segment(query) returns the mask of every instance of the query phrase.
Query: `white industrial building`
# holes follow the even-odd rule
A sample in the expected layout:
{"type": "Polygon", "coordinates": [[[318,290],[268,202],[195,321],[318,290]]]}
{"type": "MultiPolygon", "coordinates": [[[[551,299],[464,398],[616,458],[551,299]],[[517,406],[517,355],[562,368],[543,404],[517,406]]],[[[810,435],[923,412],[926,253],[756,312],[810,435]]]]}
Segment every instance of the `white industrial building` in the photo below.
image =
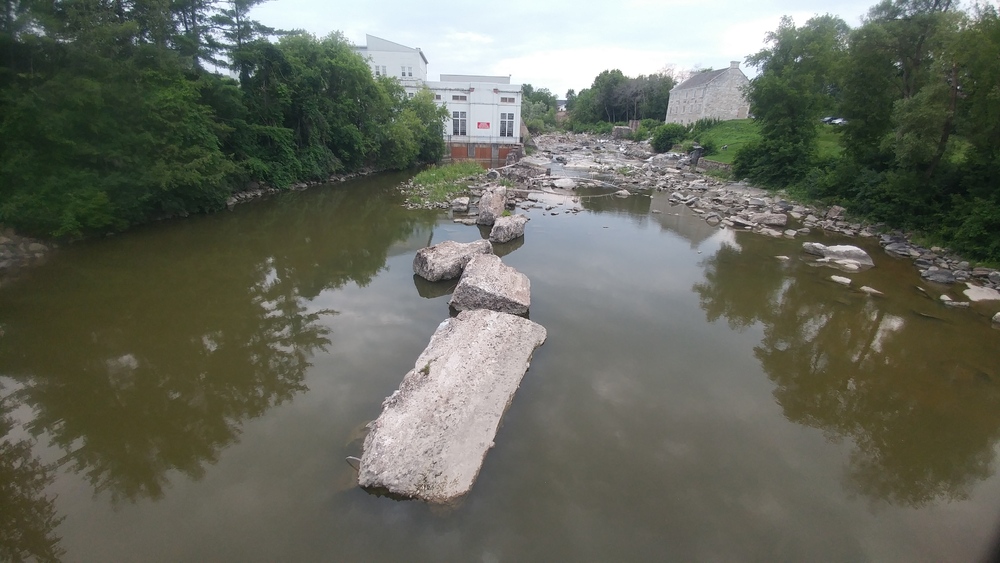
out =
{"type": "Polygon", "coordinates": [[[521,84],[511,84],[509,76],[462,75],[441,74],[439,81],[427,81],[427,59],[419,48],[406,47],[371,35],[366,35],[366,46],[359,46],[354,49],[367,60],[374,76],[397,77],[410,98],[422,88],[430,89],[436,101],[447,108],[450,118],[444,125],[443,135],[447,146],[446,156],[454,160],[474,160],[494,167],[504,163],[510,153],[521,151],[521,84]]]}

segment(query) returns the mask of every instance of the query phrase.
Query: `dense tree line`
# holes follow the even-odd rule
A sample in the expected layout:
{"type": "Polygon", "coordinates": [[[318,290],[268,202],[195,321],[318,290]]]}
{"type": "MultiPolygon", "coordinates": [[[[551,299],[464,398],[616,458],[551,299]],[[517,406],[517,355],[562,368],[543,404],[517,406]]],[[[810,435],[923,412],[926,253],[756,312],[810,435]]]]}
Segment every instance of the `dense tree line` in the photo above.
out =
{"type": "Polygon", "coordinates": [[[0,25],[0,222],[36,235],[71,236],[122,229],[154,218],[221,208],[231,193],[257,181],[281,187],[365,168],[398,169],[439,159],[444,150],[440,127],[445,116],[428,91],[409,100],[394,79],[373,79],[366,63],[339,33],[320,39],[300,31],[280,34],[250,19],[247,13],[261,0],[4,0],[0,25]],[[229,68],[238,80],[218,73],[229,68]]]}
{"type": "Polygon", "coordinates": [[[670,90],[676,85],[675,77],[666,73],[657,73],[630,78],[626,76],[618,69],[602,71],[594,80],[592,86],[577,93],[571,90],[567,93],[567,103],[571,121],[576,124],[591,124],[600,122],[613,123],[626,122],[631,120],[654,119],[661,122],[665,119],[670,90]]]}
{"type": "Polygon", "coordinates": [[[1000,174],[1000,20],[994,6],[984,5],[961,10],[950,0],[885,0],[871,8],[859,27],[852,29],[841,19],[830,15],[815,17],[798,27],[788,18],[768,38],[768,47],[747,60],[761,72],[751,83],[748,92],[752,111],[761,131],[761,141],[743,148],[734,160],[734,173],[770,187],[800,189],[810,196],[845,203],[856,213],[900,227],[921,230],[974,257],[1000,261],[1000,191],[995,180],[1000,174]],[[821,160],[816,154],[816,131],[824,115],[843,117],[840,156],[821,160]]]}

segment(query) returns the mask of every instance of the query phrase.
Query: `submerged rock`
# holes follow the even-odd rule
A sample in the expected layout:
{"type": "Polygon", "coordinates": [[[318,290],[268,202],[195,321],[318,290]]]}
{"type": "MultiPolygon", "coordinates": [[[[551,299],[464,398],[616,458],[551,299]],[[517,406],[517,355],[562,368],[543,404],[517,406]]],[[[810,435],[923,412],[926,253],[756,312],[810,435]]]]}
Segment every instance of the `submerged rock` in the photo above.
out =
{"type": "Polygon", "coordinates": [[[459,277],[466,265],[473,256],[484,254],[493,254],[492,244],[486,240],[480,240],[469,243],[460,243],[452,241],[445,241],[436,245],[418,250],[414,259],[413,266],[414,273],[429,281],[437,281],[459,277]]]}
{"type": "Polygon", "coordinates": [[[950,270],[943,270],[936,267],[932,267],[921,273],[921,277],[926,280],[937,283],[948,284],[956,283],[955,276],[950,270]]]}
{"type": "Polygon", "coordinates": [[[499,257],[489,254],[474,256],[468,263],[449,303],[454,308],[460,310],[484,309],[513,314],[526,314],[530,306],[530,282],[527,276],[511,267],[504,265],[499,257]]]}
{"type": "Polygon", "coordinates": [[[371,430],[364,442],[358,477],[360,486],[384,488],[392,493],[436,503],[446,503],[466,494],[474,484],[486,454],[492,446],[500,421],[529,365],[534,350],[544,342],[547,333],[541,325],[520,317],[492,311],[478,310],[463,312],[440,325],[410,371],[404,377],[399,389],[384,401],[382,414],[370,425],[371,430]]]}
{"type": "Polygon", "coordinates": [[[840,265],[844,265],[846,260],[855,262],[862,267],[873,267],[874,263],[871,257],[863,250],[855,246],[849,245],[844,245],[826,246],[822,244],[813,242],[805,242],[802,249],[807,253],[820,256],[840,265]]]}
{"type": "Polygon", "coordinates": [[[851,280],[845,277],[834,275],[829,278],[834,282],[847,286],[851,285],[851,280]]]}
{"type": "Polygon", "coordinates": [[[499,218],[495,221],[490,234],[489,240],[494,243],[505,243],[524,235],[524,231],[525,225],[529,219],[527,216],[519,214],[499,218]]]}

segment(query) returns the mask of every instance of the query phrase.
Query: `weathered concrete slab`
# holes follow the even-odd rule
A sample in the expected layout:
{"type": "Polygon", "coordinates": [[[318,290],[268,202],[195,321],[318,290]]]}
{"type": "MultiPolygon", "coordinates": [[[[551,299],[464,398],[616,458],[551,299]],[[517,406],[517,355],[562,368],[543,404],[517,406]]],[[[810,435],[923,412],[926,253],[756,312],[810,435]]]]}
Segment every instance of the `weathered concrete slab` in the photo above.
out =
{"type": "Polygon", "coordinates": [[[486,310],[464,311],[441,324],[411,370],[405,375],[399,389],[383,402],[383,412],[372,424],[364,443],[358,478],[360,486],[386,488],[392,493],[436,503],[446,503],[468,493],[477,477],[487,452],[492,446],[499,423],[528,367],[534,350],[544,342],[547,333],[541,325],[520,317],[486,310]]]}
{"type": "Polygon", "coordinates": [[[525,226],[529,219],[526,215],[519,214],[517,215],[508,216],[498,218],[493,225],[489,240],[493,243],[505,243],[524,235],[525,226]]]}
{"type": "Polygon", "coordinates": [[[497,218],[501,217],[506,205],[507,191],[505,186],[491,186],[484,191],[478,203],[479,214],[477,218],[477,223],[481,225],[492,225],[497,218]]]}
{"type": "Polygon", "coordinates": [[[473,256],[484,254],[493,254],[492,244],[486,240],[479,240],[469,243],[460,243],[452,241],[445,241],[436,245],[417,250],[413,264],[413,270],[415,274],[429,281],[437,281],[459,277],[466,265],[473,256]]]}
{"type": "Polygon", "coordinates": [[[517,315],[527,313],[530,306],[530,281],[527,276],[511,267],[504,265],[499,257],[491,254],[474,256],[468,263],[449,303],[455,309],[462,310],[485,309],[517,315]]]}

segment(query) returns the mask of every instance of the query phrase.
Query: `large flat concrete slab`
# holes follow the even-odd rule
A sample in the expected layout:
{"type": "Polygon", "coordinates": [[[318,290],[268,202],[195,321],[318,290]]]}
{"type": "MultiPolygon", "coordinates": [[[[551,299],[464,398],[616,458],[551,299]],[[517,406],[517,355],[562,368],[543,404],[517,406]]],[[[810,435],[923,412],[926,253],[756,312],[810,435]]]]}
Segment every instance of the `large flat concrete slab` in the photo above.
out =
{"type": "Polygon", "coordinates": [[[469,492],[478,475],[486,454],[491,447],[501,419],[528,368],[534,350],[544,342],[547,333],[541,325],[524,318],[488,310],[463,311],[440,325],[410,371],[404,377],[399,389],[384,401],[382,414],[372,423],[364,444],[359,473],[359,484],[364,487],[384,488],[395,494],[436,503],[448,503],[469,492]]]}

